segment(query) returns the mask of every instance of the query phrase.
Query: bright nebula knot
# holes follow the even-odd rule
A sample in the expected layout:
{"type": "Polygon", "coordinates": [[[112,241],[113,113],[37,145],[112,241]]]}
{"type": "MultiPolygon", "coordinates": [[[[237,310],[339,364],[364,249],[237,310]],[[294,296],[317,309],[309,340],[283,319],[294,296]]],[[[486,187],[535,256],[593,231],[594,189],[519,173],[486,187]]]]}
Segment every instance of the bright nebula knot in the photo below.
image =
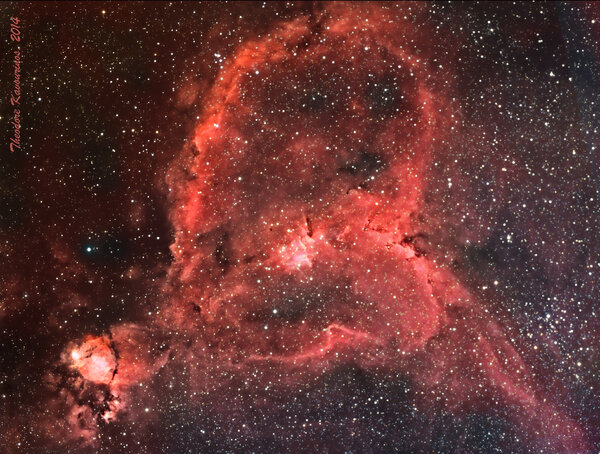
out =
{"type": "Polygon", "coordinates": [[[105,337],[88,338],[83,344],[75,348],[71,351],[72,367],[78,371],[86,380],[101,384],[109,384],[113,378],[117,368],[117,361],[109,340],[105,337]]]}

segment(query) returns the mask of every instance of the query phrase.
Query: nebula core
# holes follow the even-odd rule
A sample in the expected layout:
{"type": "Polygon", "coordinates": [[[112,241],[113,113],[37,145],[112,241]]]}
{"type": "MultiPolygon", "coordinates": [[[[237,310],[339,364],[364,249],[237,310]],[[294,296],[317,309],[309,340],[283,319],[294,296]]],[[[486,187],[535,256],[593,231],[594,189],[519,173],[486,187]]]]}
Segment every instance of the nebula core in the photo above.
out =
{"type": "MultiPolygon", "coordinates": [[[[598,210],[594,126],[593,95],[597,88],[573,59],[574,49],[589,53],[586,65],[597,65],[597,8],[592,5],[461,4],[321,2],[294,4],[98,4],[79,13],[85,24],[62,41],[76,42],[88,33],[118,54],[125,72],[95,77],[113,83],[127,106],[111,133],[85,142],[81,177],[99,213],[86,211],[86,195],[63,193],[60,204],[79,199],[69,223],[63,214],[40,236],[45,258],[29,269],[32,250],[19,243],[21,216],[2,229],[2,249],[11,264],[3,275],[2,340],[15,351],[2,356],[2,443],[6,452],[487,452],[588,453],[600,447],[598,400],[598,210]],[[156,38],[142,32],[124,42],[118,37],[144,26],[156,31],[156,38]],[[137,58],[133,39],[138,46],[161,49],[137,58]],[[30,314],[44,300],[50,305],[38,317],[30,314]],[[129,29],[124,17],[137,16],[129,29]]],[[[19,9],[32,22],[31,34],[44,32],[43,20],[76,10],[73,4],[43,11],[37,2],[19,9]]],[[[84,94],[101,110],[110,110],[110,99],[84,94]]],[[[31,184],[36,192],[63,180],[42,178],[31,184]]],[[[98,56],[90,55],[75,65],[82,72],[98,56]]],[[[14,161],[15,168],[32,170],[29,162],[14,161]]],[[[30,137],[32,159],[40,142],[30,137]]],[[[41,124],[31,134],[43,136],[41,124]]]]}

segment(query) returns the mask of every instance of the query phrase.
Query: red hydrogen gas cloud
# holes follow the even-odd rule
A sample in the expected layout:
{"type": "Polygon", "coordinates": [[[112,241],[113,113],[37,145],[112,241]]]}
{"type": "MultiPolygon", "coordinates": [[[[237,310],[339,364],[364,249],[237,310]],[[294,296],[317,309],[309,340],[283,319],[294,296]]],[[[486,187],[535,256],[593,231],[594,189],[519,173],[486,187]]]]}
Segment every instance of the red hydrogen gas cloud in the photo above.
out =
{"type": "MultiPolygon", "coordinates": [[[[444,263],[428,256],[419,219],[435,202],[426,202],[427,174],[433,155],[442,151],[461,114],[442,87],[449,69],[436,67],[429,58],[427,29],[390,17],[384,9],[364,5],[356,10],[334,7],[320,20],[302,18],[282,23],[266,35],[247,42],[223,66],[204,102],[205,109],[190,141],[168,173],[175,241],[171,248],[174,259],[169,276],[169,297],[163,309],[170,324],[193,338],[193,357],[210,355],[213,364],[239,371],[263,365],[293,384],[306,376],[293,371],[319,371],[349,362],[367,368],[408,372],[426,395],[443,394],[444,406],[456,412],[478,409],[494,401],[515,407],[514,415],[533,436],[541,436],[557,450],[586,449],[580,429],[539,395],[534,377],[497,322],[491,318],[485,304],[460,283],[444,263]]],[[[195,376],[200,389],[204,371],[195,376]]]]}
{"type": "MultiPolygon", "coordinates": [[[[581,427],[548,400],[538,378],[516,347],[505,321],[496,320],[484,299],[465,284],[451,266],[451,246],[431,239],[432,223],[442,224],[442,201],[429,195],[433,162],[448,160],[454,132],[460,128],[463,115],[453,94],[453,68],[435,58],[431,30],[414,19],[424,13],[419,5],[390,11],[378,4],[329,4],[321,13],[282,21],[268,32],[241,42],[234,53],[224,60],[211,88],[201,95],[203,108],[189,140],[167,171],[169,214],[174,233],[168,273],[155,296],[157,309],[148,313],[148,326],[123,322],[102,334],[77,339],[67,346],[58,366],[68,370],[66,385],[53,375],[49,380],[69,408],[62,438],[83,438],[92,445],[104,425],[124,420],[134,425],[148,422],[150,404],[135,405],[161,398],[146,392],[162,380],[183,389],[187,404],[209,413],[207,402],[218,401],[217,411],[228,414],[234,380],[247,386],[252,376],[260,387],[282,399],[318,377],[345,367],[355,367],[380,377],[409,376],[416,408],[460,417],[498,407],[506,408],[520,436],[555,452],[584,452],[588,449],[581,427]]],[[[198,90],[184,89],[179,96],[191,106],[198,90]]]]}
{"type": "Polygon", "coordinates": [[[76,369],[85,379],[95,383],[109,384],[112,380],[116,372],[117,366],[117,359],[108,339],[105,337],[88,338],[84,343],[79,346],[75,347],[71,350],[70,358],[72,361],[72,367],[76,369]]]}

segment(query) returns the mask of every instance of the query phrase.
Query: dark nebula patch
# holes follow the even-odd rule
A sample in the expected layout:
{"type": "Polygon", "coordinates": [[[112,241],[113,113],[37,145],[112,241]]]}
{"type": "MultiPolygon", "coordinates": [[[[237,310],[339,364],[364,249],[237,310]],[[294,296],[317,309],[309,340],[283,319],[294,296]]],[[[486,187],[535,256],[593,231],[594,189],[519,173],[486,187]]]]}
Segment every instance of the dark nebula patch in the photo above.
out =
{"type": "Polygon", "coordinates": [[[367,151],[360,151],[355,159],[346,162],[344,166],[340,168],[340,171],[354,175],[360,175],[365,177],[369,177],[373,174],[384,168],[385,165],[380,157],[367,151]]]}

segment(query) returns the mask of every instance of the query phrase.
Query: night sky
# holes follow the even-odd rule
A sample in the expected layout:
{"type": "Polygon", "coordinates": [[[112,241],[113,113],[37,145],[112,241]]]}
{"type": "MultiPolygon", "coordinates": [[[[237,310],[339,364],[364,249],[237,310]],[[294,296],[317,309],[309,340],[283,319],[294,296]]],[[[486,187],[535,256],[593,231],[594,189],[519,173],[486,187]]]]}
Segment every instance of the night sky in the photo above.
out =
{"type": "Polygon", "coordinates": [[[0,453],[392,453],[591,453],[600,451],[600,157],[600,7],[592,3],[325,3],[1,2],[0,201],[0,453]]]}

